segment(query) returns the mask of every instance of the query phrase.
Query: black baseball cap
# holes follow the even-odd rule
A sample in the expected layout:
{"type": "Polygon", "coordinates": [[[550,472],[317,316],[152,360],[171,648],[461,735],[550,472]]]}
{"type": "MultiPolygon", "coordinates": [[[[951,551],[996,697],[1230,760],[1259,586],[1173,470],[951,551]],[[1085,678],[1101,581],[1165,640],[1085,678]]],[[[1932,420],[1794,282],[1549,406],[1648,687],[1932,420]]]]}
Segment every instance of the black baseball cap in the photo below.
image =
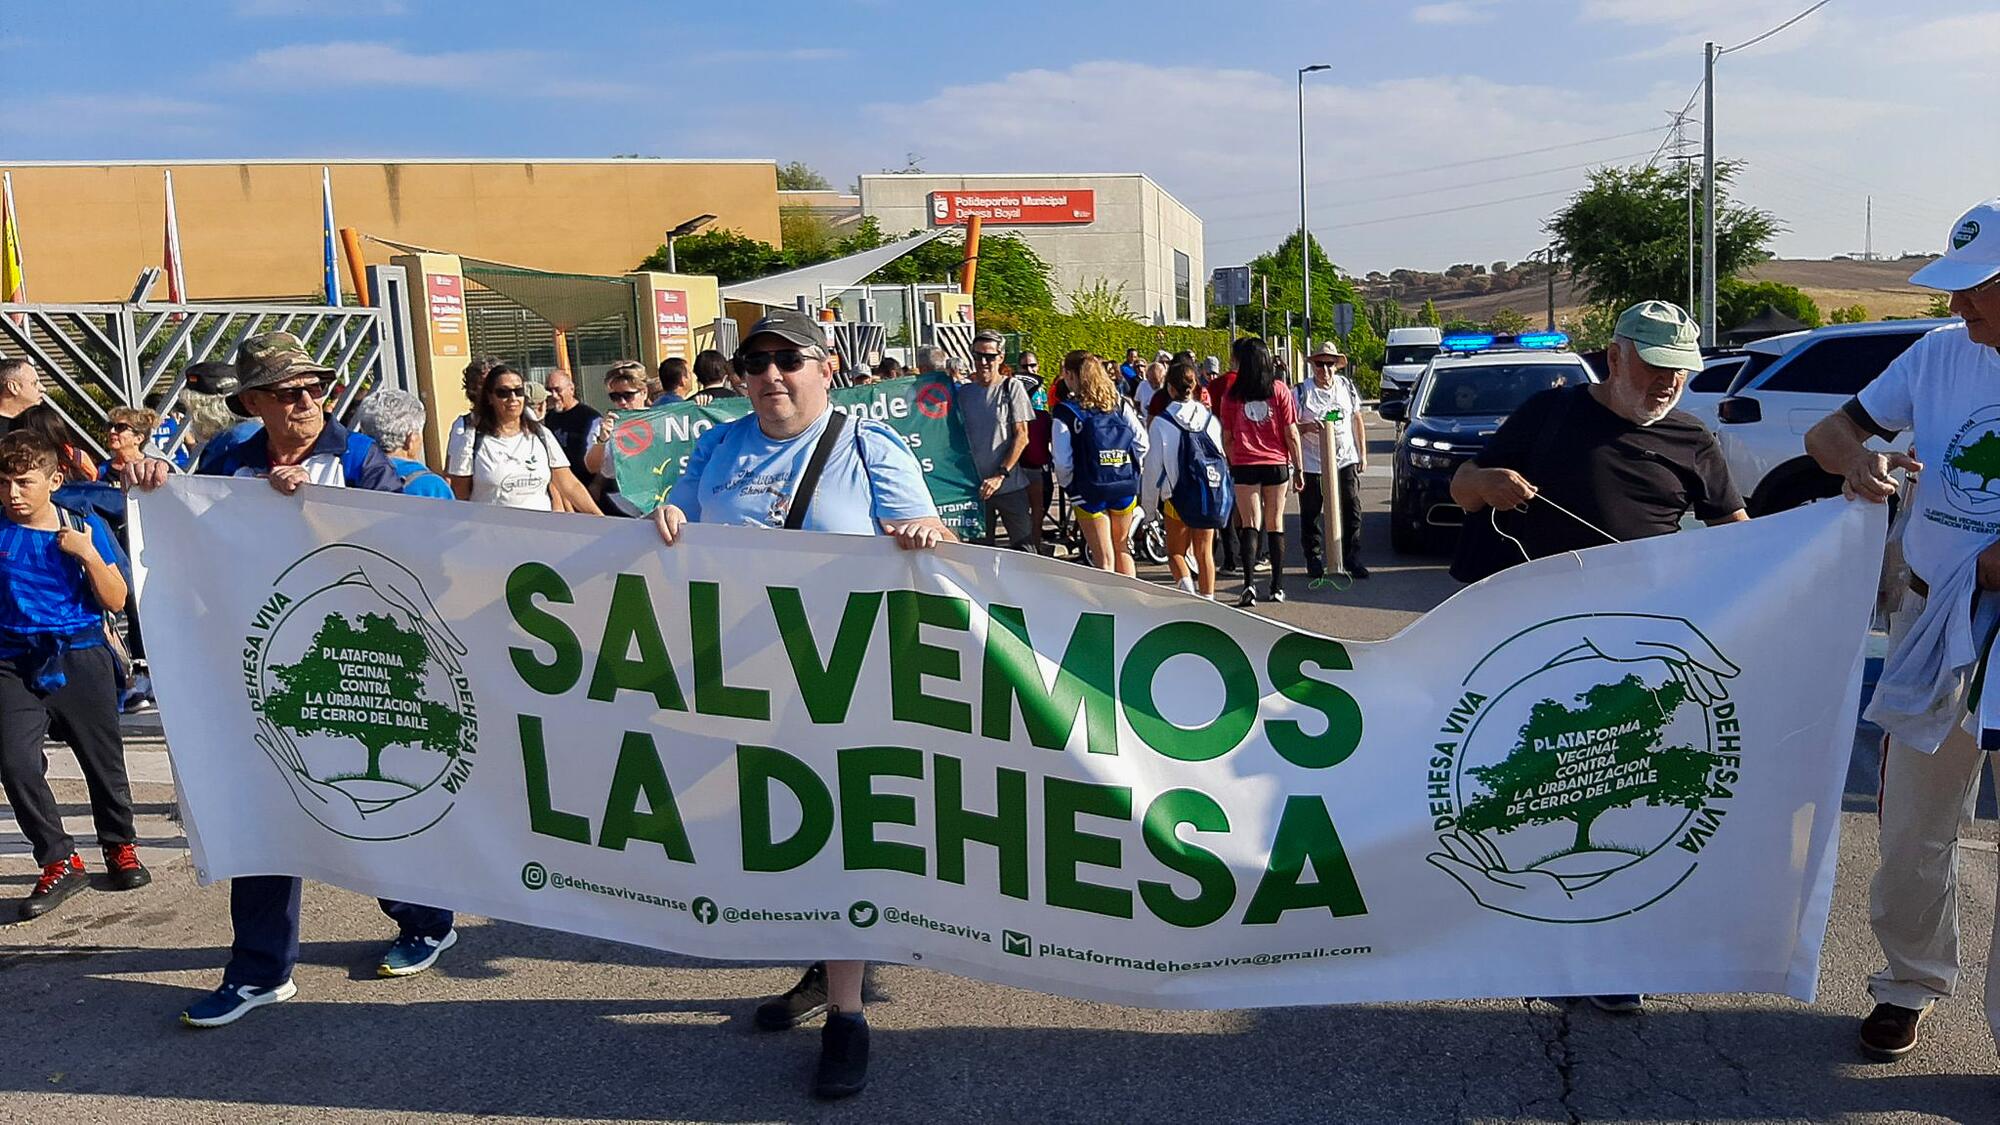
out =
{"type": "Polygon", "coordinates": [[[793,308],[771,308],[755,324],[739,346],[739,353],[759,335],[773,335],[797,347],[827,349],[827,338],[816,321],[808,314],[793,308]]]}

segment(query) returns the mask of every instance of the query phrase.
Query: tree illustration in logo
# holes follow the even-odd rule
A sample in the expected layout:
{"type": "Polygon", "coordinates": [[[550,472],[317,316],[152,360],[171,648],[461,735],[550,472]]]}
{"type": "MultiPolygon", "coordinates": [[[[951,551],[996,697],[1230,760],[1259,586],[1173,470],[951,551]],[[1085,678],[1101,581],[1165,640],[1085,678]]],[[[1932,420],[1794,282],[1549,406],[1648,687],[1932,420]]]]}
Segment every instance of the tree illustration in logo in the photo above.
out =
{"type": "Polygon", "coordinates": [[[1948,463],[1951,468],[1980,479],[1982,483],[1980,491],[1989,491],[1993,480],[2000,477],[2000,433],[1988,431],[1971,444],[1961,448],[1950,457],[1948,463]]]}
{"type": "Polygon", "coordinates": [[[323,735],[353,739],[367,750],[367,767],[362,774],[320,779],[327,782],[350,780],[396,782],[382,773],[382,754],[391,746],[404,745],[457,757],[465,718],[456,710],[425,696],[424,685],[430,673],[431,656],[421,632],[403,628],[388,614],[362,613],[357,623],[342,615],[328,616],[297,663],[270,667],[279,685],[264,701],[265,716],[277,726],[301,735],[323,735]]]}
{"type": "Polygon", "coordinates": [[[1689,697],[1686,684],[1676,679],[1654,689],[1630,673],[1618,682],[1593,686],[1575,697],[1575,708],[1552,698],[1535,703],[1512,749],[1500,762],[1467,770],[1487,791],[1465,803],[1457,821],[1463,829],[1508,831],[1527,825],[1569,821],[1575,825],[1574,842],[1564,855],[1594,850],[1590,826],[1605,812],[1638,804],[1698,808],[1707,792],[1707,777],[1720,760],[1714,753],[1685,746],[1658,749],[1664,729],[1689,697]]]}

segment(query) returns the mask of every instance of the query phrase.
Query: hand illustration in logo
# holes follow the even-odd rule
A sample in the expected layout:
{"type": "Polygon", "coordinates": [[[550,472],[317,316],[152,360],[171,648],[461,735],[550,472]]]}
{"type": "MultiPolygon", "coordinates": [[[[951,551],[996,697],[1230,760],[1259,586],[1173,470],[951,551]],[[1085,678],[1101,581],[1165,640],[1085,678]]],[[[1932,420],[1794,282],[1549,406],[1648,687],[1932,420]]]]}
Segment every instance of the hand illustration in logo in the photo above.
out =
{"type": "Polygon", "coordinates": [[[1584,642],[1558,655],[1549,665],[1569,659],[1599,659],[1615,663],[1636,663],[1653,660],[1664,661],[1672,675],[1688,689],[1689,697],[1705,709],[1729,698],[1725,680],[1740,675],[1741,669],[1715,649],[1709,641],[1684,620],[1617,615],[1586,622],[1583,627],[1584,642]]]}

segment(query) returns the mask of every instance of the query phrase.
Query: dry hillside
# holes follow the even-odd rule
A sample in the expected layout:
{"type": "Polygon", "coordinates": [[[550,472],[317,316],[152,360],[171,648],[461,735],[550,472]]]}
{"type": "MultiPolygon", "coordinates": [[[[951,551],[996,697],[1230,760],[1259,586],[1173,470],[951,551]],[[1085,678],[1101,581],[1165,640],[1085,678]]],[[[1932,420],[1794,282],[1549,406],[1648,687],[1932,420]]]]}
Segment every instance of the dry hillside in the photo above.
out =
{"type": "MultiPolygon", "coordinates": [[[[1872,320],[1887,316],[1919,315],[1933,293],[1908,284],[1908,276],[1923,263],[1917,259],[1902,261],[1798,260],[1775,259],[1748,271],[1749,280],[1782,282],[1803,289],[1824,311],[1856,304],[1866,307],[1872,320]]],[[[1448,319],[1460,317],[1482,322],[1503,308],[1511,308],[1539,322],[1543,318],[1547,300],[1547,288],[1537,285],[1508,292],[1435,299],[1439,310],[1448,319]]],[[[1554,296],[1558,321],[1575,317],[1584,301],[1565,276],[1558,275],[1554,296]]],[[[1679,302],[1685,295],[1677,293],[1665,296],[1679,302]]]]}

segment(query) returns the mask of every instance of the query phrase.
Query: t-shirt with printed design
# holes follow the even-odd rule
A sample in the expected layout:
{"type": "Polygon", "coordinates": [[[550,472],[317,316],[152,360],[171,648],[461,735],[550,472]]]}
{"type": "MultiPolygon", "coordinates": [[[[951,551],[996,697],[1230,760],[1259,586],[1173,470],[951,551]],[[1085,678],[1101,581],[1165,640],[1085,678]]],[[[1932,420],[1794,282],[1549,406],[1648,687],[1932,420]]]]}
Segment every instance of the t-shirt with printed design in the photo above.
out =
{"type": "MultiPolygon", "coordinates": [[[[680,508],[690,522],[783,527],[797,483],[834,412],[830,409],[798,435],[782,440],[765,435],[755,413],[715,426],[700,436],[666,502],[680,508]]],[[[803,529],[848,534],[880,534],[880,521],[901,521],[937,515],[918,462],[903,438],[883,422],[849,417],[843,437],[831,449],[804,518],[803,529]]]]}
{"type": "MultiPolygon", "coordinates": [[[[1336,470],[1359,463],[1359,455],[1353,435],[1352,420],[1361,407],[1360,394],[1352,381],[1343,375],[1335,375],[1328,386],[1322,387],[1310,376],[1299,385],[1299,413],[1303,419],[1321,422],[1332,427],[1335,438],[1336,470]],[[1326,423],[1327,414],[1335,412],[1340,416],[1337,422],[1326,423]]],[[[1303,470],[1309,474],[1322,473],[1321,434],[1301,432],[1303,470]]]]}
{"type": "Polygon", "coordinates": [[[1216,405],[1215,409],[1230,443],[1226,454],[1231,465],[1286,465],[1290,461],[1287,430],[1297,422],[1296,401],[1290,389],[1282,380],[1273,383],[1270,397],[1263,401],[1246,401],[1238,399],[1226,391],[1216,405]]]}
{"type": "Polygon", "coordinates": [[[1944,581],[1952,567],[2000,536],[2000,351],[1972,342],[1963,323],[1933,330],[1908,348],[1844,408],[1855,422],[1886,439],[1912,429],[1914,454],[1923,465],[1903,539],[1904,555],[1912,570],[1928,583],[1944,581]]]}
{"type": "Polygon", "coordinates": [[[448,475],[472,477],[471,502],[490,503],[518,509],[552,511],[549,488],[554,468],[568,468],[567,457],[557,440],[545,427],[536,433],[524,429],[511,436],[482,435],[470,428],[458,433],[448,450],[446,468],[448,475]]]}

